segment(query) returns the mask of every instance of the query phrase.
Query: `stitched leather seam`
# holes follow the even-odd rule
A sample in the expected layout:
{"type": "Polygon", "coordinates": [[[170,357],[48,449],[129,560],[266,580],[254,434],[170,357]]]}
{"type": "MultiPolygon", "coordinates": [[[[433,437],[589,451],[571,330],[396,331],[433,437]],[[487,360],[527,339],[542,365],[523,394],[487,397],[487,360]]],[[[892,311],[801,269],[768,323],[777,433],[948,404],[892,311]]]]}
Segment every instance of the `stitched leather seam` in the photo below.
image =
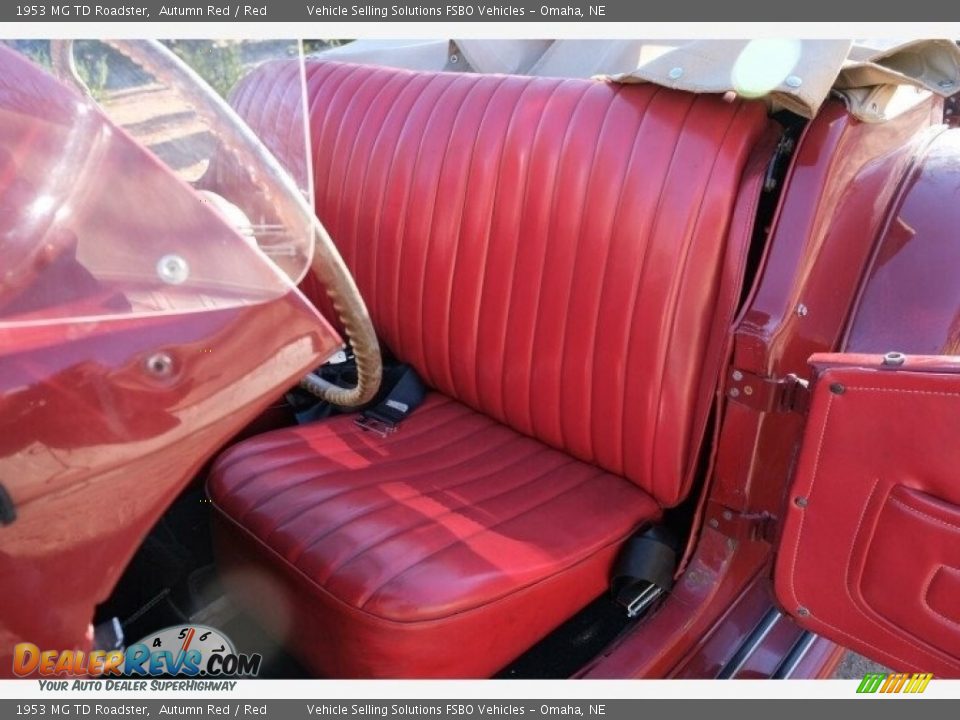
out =
{"type": "MultiPolygon", "coordinates": [[[[259,466],[245,477],[242,482],[238,482],[229,489],[235,498],[256,480],[262,480],[268,476],[275,475],[282,471],[289,471],[293,468],[316,461],[316,455],[307,449],[303,449],[292,458],[265,471],[259,466]]],[[[434,452],[438,446],[429,444],[421,447],[415,452],[407,452],[399,453],[381,461],[381,470],[421,457],[425,454],[434,452]]],[[[243,519],[251,511],[276,498],[279,494],[272,495],[268,498],[262,491],[255,498],[249,499],[245,502],[246,507],[239,519],[243,519]]],[[[486,429],[473,427],[468,429],[468,433],[459,436],[450,441],[457,441],[469,436],[469,432],[474,433],[486,429]]],[[[334,460],[342,454],[349,454],[349,449],[342,452],[331,453],[324,458],[329,461],[334,460]]],[[[417,439],[428,434],[428,430],[424,430],[415,434],[407,436],[408,439],[417,439]]],[[[292,490],[310,478],[303,478],[294,484],[284,487],[292,490]]],[[[263,483],[268,491],[276,491],[275,487],[271,488],[269,483],[263,483]]],[[[396,442],[386,441],[385,446],[394,446],[396,442]]]]}
{"type": "MultiPolygon", "coordinates": [[[[404,465],[427,455],[432,455],[453,445],[469,437],[475,436],[477,432],[494,432],[499,429],[495,426],[489,426],[452,438],[448,438],[446,443],[442,445],[428,445],[415,454],[381,460],[378,465],[380,477],[376,477],[371,481],[371,485],[376,484],[380,481],[383,472],[387,469],[404,465]]],[[[251,512],[268,502],[276,500],[287,492],[308,483],[317,477],[316,473],[311,473],[296,483],[285,487],[281,492],[268,495],[265,501],[263,495],[257,500],[252,502],[249,508],[240,519],[244,519],[251,512]]],[[[331,500],[354,491],[365,488],[352,487],[329,496],[326,500],[331,500]]],[[[303,462],[315,460],[315,455],[304,455],[303,462]]],[[[298,509],[298,513],[302,510],[298,509]]]]}
{"type": "MultiPolygon", "coordinates": [[[[808,490],[808,496],[812,496],[814,486],[818,477],[822,457],[822,453],[833,402],[835,396],[831,394],[828,398],[827,407],[824,413],[824,419],[820,431],[820,435],[810,484],[808,490]]],[[[792,557],[789,578],[791,592],[799,605],[800,601],[795,585],[795,577],[797,564],[805,522],[806,512],[800,512],[798,525],[797,538],[792,557]]]]}
{"type": "MultiPolygon", "coordinates": [[[[650,117],[649,108],[657,91],[646,94],[639,121],[633,132],[633,139],[618,185],[618,193],[607,234],[606,251],[603,268],[600,279],[597,306],[598,319],[603,308],[607,277],[617,230],[625,202],[625,190],[638,159],[638,147],[645,125],[650,117]]],[[[590,447],[592,456],[598,458],[602,457],[601,444],[597,439],[598,431],[605,430],[615,432],[616,438],[607,440],[611,446],[621,443],[624,434],[622,425],[614,425],[610,429],[602,428],[600,423],[591,422],[590,447]]],[[[590,366],[589,377],[594,377],[597,355],[596,351],[600,320],[594,323],[589,347],[595,348],[593,352],[588,355],[590,366]]],[[[592,384],[588,384],[585,391],[589,393],[588,405],[591,418],[600,417],[600,412],[596,406],[597,394],[593,392],[592,384]]],[[[615,471],[623,474],[622,458],[619,464],[615,461],[610,464],[615,471]]],[[[617,87],[616,97],[621,94],[622,87],[617,87]]]]}
{"type": "MultiPolygon", "coordinates": [[[[650,247],[664,219],[662,214],[663,198],[671,175],[676,169],[680,141],[697,101],[695,97],[685,98],[687,102],[683,117],[672,139],[672,149],[669,161],[661,176],[654,210],[645,232],[643,251],[639,264],[640,270],[631,295],[629,310],[629,328],[625,337],[626,355],[620,387],[627,387],[629,381],[626,377],[627,369],[631,367],[631,358],[633,354],[634,339],[638,337],[635,331],[638,301],[641,290],[645,285],[645,281],[649,267],[648,259],[650,247]]],[[[630,472],[630,465],[627,461],[627,449],[628,435],[625,431],[622,435],[620,452],[622,472],[629,477],[636,474],[630,472]]],[[[651,495],[658,498],[656,477],[650,473],[649,462],[647,478],[651,495]]],[[[626,423],[626,403],[621,396],[620,401],[619,424],[623,428],[626,423]]],[[[640,456],[653,458],[653,438],[644,444],[646,445],[645,452],[640,456]]],[[[657,94],[661,93],[659,87],[657,94]]]]}
{"type": "MultiPolygon", "coordinates": [[[[455,275],[459,253],[463,212],[466,205],[466,198],[470,193],[470,177],[477,143],[472,143],[469,160],[462,169],[464,199],[462,203],[457,230],[454,239],[454,248],[453,252],[454,262],[451,274],[447,277],[446,299],[446,325],[445,362],[437,362],[441,372],[444,368],[450,381],[450,389],[461,397],[465,388],[458,388],[454,375],[450,355],[451,307],[453,303],[453,289],[455,285],[455,275]]],[[[506,82],[507,76],[499,78],[486,101],[475,132],[478,136],[481,132],[483,125],[495,97],[500,93],[506,82]]],[[[424,265],[421,269],[421,277],[426,278],[426,269],[430,252],[436,247],[434,230],[435,214],[432,212],[426,252],[424,259],[424,265]]],[[[438,173],[437,182],[434,191],[434,212],[441,187],[440,180],[448,158],[449,140],[438,173]]],[[[462,103],[451,123],[449,137],[453,138],[463,107],[462,103]]],[[[422,294],[420,298],[421,306],[419,312],[422,328],[427,327],[423,310],[425,306],[422,294]]],[[[425,359],[426,355],[425,341],[427,333],[423,332],[421,336],[421,348],[425,359]]],[[[473,346],[467,353],[477,357],[476,339],[473,346]]],[[[478,397],[475,391],[468,404],[473,404],[478,397]]],[[[501,163],[506,142],[505,137],[500,154],[501,163]]],[[[477,311],[479,315],[482,293],[477,302],[477,311]]],[[[486,267],[485,261],[480,268],[486,267]]],[[[477,328],[475,323],[470,327],[477,328]]]]}
{"type": "MultiPolygon", "coordinates": [[[[591,197],[591,191],[596,182],[596,166],[604,144],[600,139],[595,146],[591,155],[589,168],[585,176],[581,193],[581,199],[578,205],[579,216],[578,229],[574,241],[573,262],[570,267],[567,281],[566,304],[563,316],[569,318],[571,314],[571,309],[580,257],[584,247],[584,238],[588,233],[584,226],[588,212],[586,208],[591,197]]],[[[571,356],[567,349],[570,322],[564,322],[560,330],[559,346],[562,350],[555,394],[559,398],[565,397],[567,359],[571,356]]],[[[610,120],[612,110],[616,105],[617,93],[607,95],[607,105],[596,136],[601,139],[607,136],[606,129],[610,120]]],[[[559,437],[560,445],[565,448],[570,446],[567,424],[564,420],[565,414],[561,412],[558,418],[559,437]]],[[[592,384],[588,381],[580,385],[587,396],[586,404],[589,408],[592,401],[592,384]]],[[[585,360],[588,366],[594,353],[587,353],[585,360]]],[[[604,251],[609,254],[610,248],[609,243],[603,243],[604,251]]],[[[594,313],[594,328],[600,319],[594,313]]],[[[590,458],[595,457],[591,449],[590,458]]]]}
{"type": "MultiPolygon", "coordinates": [[[[415,433],[405,435],[402,439],[408,447],[411,440],[415,440],[425,436],[438,428],[463,419],[462,415],[451,418],[444,418],[434,424],[424,427],[419,427],[415,433]]],[[[302,453],[293,459],[272,467],[265,472],[274,473],[280,470],[287,469],[307,460],[314,458],[314,454],[304,449],[302,453]]],[[[251,447],[250,451],[235,461],[231,456],[229,465],[215,467],[211,475],[219,475],[235,465],[257,453],[258,444],[254,439],[249,442],[251,447]]],[[[244,489],[251,481],[266,474],[262,467],[258,467],[255,474],[249,476],[231,487],[231,491],[235,494],[244,489]]],[[[304,440],[298,433],[295,440],[288,438],[287,443],[270,448],[269,452],[287,449],[292,444],[298,444],[304,440]]],[[[324,457],[328,460],[334,460],[342,456],[355,453],[354,448],[346,448],[340,451],[332,452],[324,457]]],[[[394,457],[384,462],[395,462],[422,455],[422,450],[420,453],[404,454],[394,457]]],[[[386,440],[384,446],[395,445],[397,440],[386,440]]],[[[424,408],[424,416],[428,415],[429,408],[424,408]]],[[[476,432],[477,428],[471,428],[471,432],[476,432]]],[[[283,429],[277,434],[284,434],[283,429]]]]}
{"type": "MultiPolygon", "coordinates": [[[[656,489],[660,474],[656,472],[656,459],[660,445],[659,441],[664,398],[665,377],[671,352],[676,337],[675,330],[681,295],[686,284],[691,255],[699,237],[704,207],[711,185],[711,181],[716,173],[720,156],[730,135],[737,114],[735,110],[730,115],[709,170],[702,181],[696,213],[690,224],[681,252],[680,269],[672,275],[668,300],[668,320],[662,352],[659,357],[656,389],[652,396],[656,399],[653,434],[651,441],[651,452],[648,463],[651,485],[656,489]]],[[[716,312],[715,307],[707,307],[703,311],[712,314],[716,312]]],[[[662,501],[662,494],[653,493],[656,498],[662,501]]],[[[728,240],[725,233],[722,240],[725,244],[728,240]]]]}
{"type": "Polygon", "coordinates": [[[950,617],[940,612],[931,606],[929,602],[929,595],[933,581],[939,574],[945,570],[956,574],[960,573],[960,569],[942,565],[933,571],[925,585],[921,598],[924,608],[939,618],[956,627],[960,628],[960,621],[950,617]]]}
{"type": "MultiPolygon", "coordinates": [[[[575,120],[584,100],[587,96],[590,85],[582,86],[580,94],[568,117],[563,137],[560,142],[550,179],[550,202],[545,231],[548,235],[552,232],[556,210],[557,195],[559,183],[557,179],[562,171],[563,163],[569,143],[570,136],[575,120]]],[[[533,313],[534,326],[530,335],[529,349],[526,354],[526,359],[524,367],[531,368],[531,373],[536,366],[534,360],[542,326],[541,319],[542,292],[549,254],[544,250],[539,259],[539,271],[536,278],[537,298],[533,313]]],[[[526,414],[529,421],[524,425],[530,428],[531,434],[539,436],[536,424],[534,392],[535,383],[529,381],[526,393],[526,414]]]]}
{"type": "Polygon", "coordinates": [[[854,386],[847,386],[847,390],[855,390],[890,393],[902,393],[932,396],[955,397],[960,397],[960,392],[936,391],[915,390],[911,389],[874,387],[854,386]]]}
{"type": "MultiPolygon", "coordinates": [[[[576,461],[572,460],[554,467],[536,475],[521,483],[507,488],[490,496],[471,502],[464,502],[457,506],[447,509],[443,512],[410,525],[379,539],[373,544],[361,549],[330,570],[327,577],[332,578],[335,573],[341,571],[348,565],[374,549],[424,527],[435,525],[443,518],[448,517],[465,509],[480,509],[483,504],[509,495],[530,486],[551,474],[571,465],[576,461]]],[[[479,480],[487,479],[497,470],[474,479],[479,480]]],[[[541,452],[549,451],[549,448],[544,448],[541,452]]]]}
{"type": "MultiPolygon", "coordinates": [[[[261,457],[274,451],[286,449],[291,443],[304,440],[298,427],[283,427],[245,440],[231,447],[220,456],[215,465],[213,474],[226,471],[233,467],[239,462],[254,456],[261,457]],[[296,432],[296,439],[291,441],[291,431],[296,432]]],[[[423,419],[435,414],[439,411],[449,407],[453,401],[438,393],[431,393],[428,402],[418,411],[418,418],[423,419]]],[[[343,450],[330,457],[335,457],[351,451],[343,450]]],[[[449,419],[443,419],[436,424],[445,424],[449,419]]]]}
{"type": "MultiPolygon", "coordinates": [[[[257,476],[282,469],[298,462],[301,458],[312,457],[312,453],[304,452],[296,460],[290,461],[290,447],[304,442],[300,432],[291,437],[291,428],[284,428],[267,434],[248,439],[229,449],[212,468],[211,475],[222,475],[241,463],[253,457],[258,459],[257,476]],[[268,466],[264,461],[267,456],[278,452],[283,454],[280,464],[268,466]]],[[[449,423],[451,418],[443,418],[432,425],[418,428],[413,434],[404,436],[405,441],[421,437],[436,429],[449,423]]],[[[347,455],[352,455],[357,451],[350,447],[330,452],[325,458],[332,460],[347,455]]],[[[235,491],[243,489],[252,478],[247,478],[230,488],[235,491]]],[[[425,418],[432,414],[433,407],[424,407],[421,418],[425,418]]],[[[390,444],[388,439],[384,445],[390,444]]]]}
{"type": "MultiPolygon", "coordinates": [[[[329,196],[331,189],[331,182],[333,166],[332,160],[335,156],[338,143],[343,130],[346,119],[346,112],[335,117],[332,113],[317,114],[311,105],[310,118],[320,116],[324,118],[318,130],[316,142],[320,141],[326,134],[329,127],[332,132],[334,122],[338,121],[335,130],[332,134],[332,141],[328,161],[324,164],[316,164],[314,169],[315,177],[321,165],[325,165],[326,177],[323,187],[325,194],[329,196]]],[[[358,65],[354,66],[344,65],[342,73],[336,73],[336,68],[325,78],[315,98],[316,103],[325,95],[330,98],[328,105],[333,105],[337,103],[342,91],[349,86],[347,81],[355,75],[361,72],[364,68],[358,65]],[[338,81],[331,90],[326,84],[336,77],[338,81]]],[[[315,191],[321,186],[316,184],[315,191]]],[[[341,188],[334,188],[335,193],[341,188]]]]}
{"type": "MultiPolygon", "coordinates": [[[[435,247],[437,211],[438,201],[443,185],[444,171],[449,164],[450,150],[453,138],[465,106],[470,98],[470,91],[478,85],[476,81],[461,90],[462,94],[451,116],[442,116],[437,120],[437,124],[444,126],[445,138],[436,138],[436,142],[442,145],[442,155],[436,167],[436,174],[430,199],[429,219],[427,223],[424,248],[420,265],[412,275],[423,285],[423,291],[415,294],[415,304],[419,306],[410,309],[410,315],[418,319],[420,332],[416,333],[418,337],[418,364],[425,368],[429,367],[426,343],[428,334],[425,329],[429,326],[425,321],[427,287],[434,288],[427,273],[431,253],[435,247]]],[[[430,135],[432,140],[436,134],[429,131],[430,126],[434,119],[432,115],[424,130],[424,137],[430,135]]],[[[504,82],[506,77],[500,79],[491,97],[497,93],[504,82]]],[[[451,87],[457,84],[451,81],[451,87]]],[[[434,375],[431,368],[430,376],[434,375]]]]}
{"type": "MultiPolygon", "coordinates": [[[[475,345],[472,349],[472,355],[474,360],[472,401],[478,409],[483,407],[482,396],[480,390],[480,355],[476,350],[479,339],[479,330],[481,326],[484,309],[483,301],[488,275],[487,270],[490,248],[493,243],[491,236],[494,222],[496,218],[495,211],[500,190],[503,163],[507,149],[509,137],[508,133],[515,120],[517,109],[528,88],[534,85],[528,82],[519,97],[515,99],[510,109],[510,115],[506,125],[507,131],[504,135],[503,142],[500,148],[493,186],[490,196],[489,210],[483,245],[483,259],[480,265],[480,282],[478,298],[475,304],[474,322],[472,326],[475,330],[475,345]]],[[[509,316],[509,305],[506,310],[509,316]]],[[[528,367],[533,368],[532,362],[528,367]]]]}
{"type": "MultiPolygon", "coordinates": [[[[533,152],[540,139],[544,120],[548,114],[546,110],[554,100],[557,92],[563,85],[563,81],[556,81],[543,102],[544,111],[538,120],[529,142],[526,168],[519,212],[515,222],[516,232],[512,246],[513,250],[509,276],[512,280],[509,284],[505,305],[507,309],[502,326],[500,345],[504,350],[501,354],[498,374],[499,378],[505,378],[505,368],[508,355],[506,351],[510,325],[512,300],[514,295],[514,288],[521,279],[516,271],[521,243],[521,230],[523,223],[524,209],[529,192],[533,152]]],[[[508,383],[503,379],[500,383],[500,394],[499,405],[501,409],[501,416],[506,422],[508,414],[507,391],[508,383]]]]}
{"type": "MultiPolygon", "coordinates": [[[[847,556],[844,571],[844,588],[846,596],[852,606],[856,607],[861,614],[872,622],[879,624],[877,620],[868,616],[860,606],[866,604],[871,611],[875,612],[866,602],[865,598],[861,603],[853,598],[853,591],[855,587],[859,589],[866,563],[862,563],[857,578],[854,578],[853,566],[855,549],[860,536],[862,526],[880,482],[881,478],[877,477],[874,482],[863,506],[847,552],[847,556]]],[[[864,538],[864,548],[868,549],[872,544],[880,514],[878,511],[873,519],[874,524],[869,538],[864,538]]]]}
{"type": "MultiPolygon", "coordinates": [[[[326,597],[349,614],[359,614],[375,622],[404,626],[421,625],[435,625],[457,620],[472,613],[482,611],[522,593],[528,592],[540,585],[549,582],[591,560],[598,554],[615,545],[621,544],[635,531],[635,525],[611,542],[542,578],[474,606],[462,609],[443,616],[404,621],[376,614],[347,602],[315,582],[300,569],[289,564],[282,555],[264,543],[247,529],[223,511],[215,501],[213,504],[227,523],[278,561],[278,565],[299,576],[319,594],[326,597]]],[[[649,515],[646,519],[655,519],[658,515],[649,515]]]]}
{"type": "MultiPolygon", "coordinates": [[[[291,554],[289,562],[294,563],[310,549],[322,540],[339,532],[347,526],[363,520],[381,510],[394,507],[401,502],[440,495],[488,479],[492,474],[506,470],[529,459],[530,455],[525,455],[515,461],[446,486],[436,488],[428,492],[419,491],[402,496],[392,497],[381,503],[366,507],[361,513],[349,517],[342,521],[336,526],[311,539],[295,556],[291,554]]],[[[434,472],[446,471],[462,465],[470,464],[479,457],[490,454],[490,450],[458,463],[434,472]]],[[[378,477],[374,482],[364,485],[362,489],[367,489],[384,484],[378,477]]],[[[341,566],[330,569],[330,575],[341,566]]],[[[500,446],[492,451],[500,451],[505,446],[500,446]]],[[[454,511],[460,507],[450,510],[454,511]]]]}
{"type": "Polygon", "coordinates": [[[359,600],[358,605],[363,608],[382,594],[383,590],[402,576],[436,556],[456,546],[464,545],[469,541],[481,535],[488,533],[505,524],[516,520],[537,510],[563,496],[579,489],[588,482],[609,474],[605,471],[599,470],[594,473],[535,505],[515,514],[503,518],[491,525],[485,527],[464,537],[459,537],[439,548],[418,559],[417,561],[382,581],[379,586],[366,593],[366,597],[359,600]]]}
{"type": "MultiPolygon", "coordinates": [[[[360,142],[372,112],[377,108],[383,96],[390,89],[392,84],[400,85],[400,80],[410,81],[411,76],[405,77],[393,74],[376,92],[367,102],[360,119],[356,124],[357,129],[355,133],[350,151],[341,178],[341,190],[337,195],[335,209],[330,211],[330,217],[336,218],[340,231],[345,232],[343,227],[346,213],[344,206],[344,201],[349,193],[343,190],[352,174],[352,169],[360,142]]],[[[345,258],[350,258],[349,265],[354,266],[358,250],[358,238],[357,225],[360,215],[360,208],[369,198],[354,196],[350,198],[356,206],[353,214],[353,225],[349,227],[351,231],[347,236],[352,240],[350,248],[343,253],[345,258]]],[[[370,73],[367,78],[356,90],[348,106],[344,112],[344,116],[348,115],[353,109],[366,82],[375,77],[377,73],[370,73]]],[[[359,181],[359,187],[366,188],[365,180],[373,155],[372,151],[367,154],[364,169],[359,181]]],[[[385,125],[381,121],[377,133],[377,138],[385,125]]]]}
{"type": "Polygon", "coordinates": [[[955,524],[931,515],[915,508],[894,497],[890,497],[890,501],[898,506],[905,511],[945,527],[952,531],[960,531],[960,525],[955,524]]]}
{"type": "MultiPolygon", "coordinates": [[[[352,485],[348,488],[320,499],[305,507],[298,507],[291,513],[286,515],[263,538],[267,543],[281,530],[304,515],[331,501],[337,501],[354,493],[361,493],[371,488],[389,483],[402,482],[405,475],[401,475],[396,478],[384,478],[383,467],[380,467],[379,472],[372,473],[368,483],[352,485]]],[[[449,463],[432,467],[418,467],[419,475],[430,474],[447,473],[458,467],[474,463],[491,452],[491,448],[485,448],[465,458],[459,458],[449,463]]],[[[457,440],[426,449],[423,453],[390,464],[399,469],[411,462],[426,455],[433,455],[456,444],[457,440]]],[[[314,473],[309,480],[342,474],[335,469],[331,472],[314,473]]],[[[414,493],[406,496],[387,501],[383,505],[391,505],[395,501],[410,499],[418,495],[414,493]]],[[[329,532],[335,532],[347,524],[342,522],[339,526],[332,528],[329,532]]],[[[510,443],[503,443],[496,448],[501,449],[510,443]]],[[[382,506],[370,508],[371,512],[382,506]]]]}
{"type": "MultiPolygon", "coordinates": [[[[399,125],[391,119],[396,116],[403,117],[408,113],[419,93],[411,92],[410,88],[417,75],[410,74],[405,77],[405,81],[395,96],[384,121],[379,128],[373,142],[370,146],[370,160],[371,164],[386,131],[399,125]]],[[[384,210],[384,203],[387,196],[400,144],[395,142],[389,152],[390,157],[386,164],[386,170],[377,190],[376,210],[373,217],[373,226],[369,236],[374,247],[378,249],[380,244],[380,235],[384,210]]],[[[375,251],[368,254],[370,283],[365,287],[368,294],[368,306],[373,314],[379,306],[379,294],[378,269],[379,252],[375,251]]],[[[358,201],[358,213],[363,200],[358,201]]],[[[358,267],[355,257],[350,260],[358,267]]],[[[397,135],[402,134],[402,124],[397,135]]],[[[360,232],[359,222],[356,231],[360,232]]]]}
{"type": "MultiPolygon", "coordinates": [[[[441,89],[430,110],[427,114],[420,131],[415,158],[404,188],[404,200],[399,206],[405,210],[401,213],[397,235],[396,262],[394,270],[394,282],[395,294],[392,305],[393,315],[390,321],[390,327],[395,329],[401,327],[400,299],[404,276],[410,274],[404,272],[405,268],[404,262],[405,254],[403,248],[413,203],[409,202],[411,188],[416,188],[415,180],[419,175],[422,159],[426,156],[424,145],[428,137],[427,129],[431,127],[438,111],[442,105],[442,99],[457,85],[447,76],[438,74],[431,77],[427,87],[439,78],[446,80],[446,86],[441,89]]],[[[398,333],[396,352],[408,359],[412,356],[404,345],[402,354],[399,346],[403,344],[403,336],[398,333]]],[[[421,361],[417,366],[422,372],[427,383],[431,385],[435,385],[425,364],[421,361]]],[[[407,132],[410,122],[408,117],[404,123],[401,136],[407,132]]]]}
{"type": "MultiPolygon", "coordinates": [[[[837,396],[830,393],[822,425],[812,477],[808,492],[808,497],[812,497],[815,484],[819,476],[823,448],[834,400],[837,396]]],[[[795,584],[795,578],[797,562],[802,542],[803,530],[806,511],[800,514],[796,543],[794,548],[789,576],[790,589],[795,599],[800,606],[805,602],[799,598],[795,584]]],[[[908,666],[912,664],[887,651],[881,650],[870,643],[854,637],[825,621],[820,616],[816,616],[814,621],[830,628],[844,637],[868,646],[886,656],[894,659],[902,666],[908,666]]],[[[909,638],[894,636],[895,639],[911,647],[927,656],[937,656],[935,649],[921,647],[909,638]]],[[[893,634],[865,613],[858,604],[853,603],[853,607],[863,619],[888,635],[893,634]]],[[[943,660],[953,667],[960,667],[954,660],[943,660]]]]}

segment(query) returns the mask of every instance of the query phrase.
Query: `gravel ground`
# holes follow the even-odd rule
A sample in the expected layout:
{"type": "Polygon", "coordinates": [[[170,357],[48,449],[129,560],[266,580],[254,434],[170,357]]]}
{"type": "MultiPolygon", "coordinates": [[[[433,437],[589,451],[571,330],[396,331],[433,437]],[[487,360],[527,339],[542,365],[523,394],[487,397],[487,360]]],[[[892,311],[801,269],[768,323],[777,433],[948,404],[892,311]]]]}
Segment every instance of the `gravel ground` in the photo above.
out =
{"type": "Polygon", "coordinates": [[[889,673],[893,671],[883,666],[853,652],[847,652],[840,664],[837,668],[833,677],[839,679],[861,679],[868,673],[889,673]]]}

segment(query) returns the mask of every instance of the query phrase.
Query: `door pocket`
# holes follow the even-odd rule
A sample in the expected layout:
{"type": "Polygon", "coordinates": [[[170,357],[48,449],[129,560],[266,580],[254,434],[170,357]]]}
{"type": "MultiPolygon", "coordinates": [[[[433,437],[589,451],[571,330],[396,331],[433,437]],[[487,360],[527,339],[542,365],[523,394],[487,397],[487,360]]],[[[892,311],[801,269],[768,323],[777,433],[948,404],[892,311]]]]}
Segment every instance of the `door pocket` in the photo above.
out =
{"type": "Polygon", "coordinates": [[[960,507],[902,485],[896,485],[891,490],[882,506],[868,542],[858,544],[865,552],[858,586],[860,599],[869,610],[897,628],[950,655],[960,655],[960,507]],[[919,594],[896,592],[895,588],[924,588],[919,594]]]}

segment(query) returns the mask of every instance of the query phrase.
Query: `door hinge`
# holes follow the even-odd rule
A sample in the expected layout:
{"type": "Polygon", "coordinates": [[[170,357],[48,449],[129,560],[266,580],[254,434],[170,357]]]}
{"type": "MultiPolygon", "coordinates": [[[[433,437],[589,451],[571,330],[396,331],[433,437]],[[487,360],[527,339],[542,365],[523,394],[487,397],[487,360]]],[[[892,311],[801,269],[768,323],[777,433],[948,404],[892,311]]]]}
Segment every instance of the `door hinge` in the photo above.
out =
{"type": "Polygon", "coordinates": [[[765,377],[739,369],[732,369],[728,375],[727,397],[731,400],[762,412],[784,413],[789,412],[805,413],[809,406],[810,395],[809,382],[793,374],[780,378],[765,377]]]}

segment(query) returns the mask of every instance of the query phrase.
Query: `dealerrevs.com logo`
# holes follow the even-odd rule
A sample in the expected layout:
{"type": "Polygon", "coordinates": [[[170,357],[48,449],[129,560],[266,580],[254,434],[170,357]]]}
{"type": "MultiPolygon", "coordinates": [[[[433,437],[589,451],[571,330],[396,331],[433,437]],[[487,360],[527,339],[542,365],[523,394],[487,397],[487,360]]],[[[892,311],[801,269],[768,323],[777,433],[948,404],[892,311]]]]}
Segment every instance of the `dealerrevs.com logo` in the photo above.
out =
{"type": "Polygon", "coordinates": [[[259,654],[237,653],[233,644],[225,635],[216,629],[201,625],[171,626],[148,636],[122,650],[103,651],[45,650],[31,643],[19,643],[14,650],[13,673],[19,677],[191,677],[257,677],[263,657],[259,654]]]}

